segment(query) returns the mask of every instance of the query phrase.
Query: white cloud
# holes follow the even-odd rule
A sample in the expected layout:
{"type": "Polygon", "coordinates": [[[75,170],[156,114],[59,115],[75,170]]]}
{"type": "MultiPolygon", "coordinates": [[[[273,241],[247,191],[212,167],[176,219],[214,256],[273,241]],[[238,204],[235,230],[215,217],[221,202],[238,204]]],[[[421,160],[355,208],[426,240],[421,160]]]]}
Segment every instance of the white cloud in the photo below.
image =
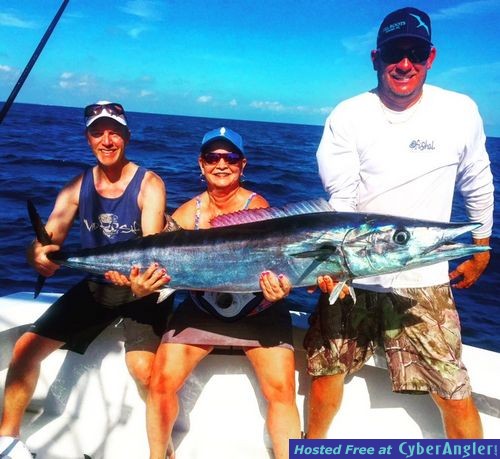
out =
{"type": "Polygon", "coordinates": [[[4,65],[0,64],[0,78],[2,81],[6,81],[6,82],[14,80],[18,75],[19,74],[18,70],[8,65],[4,65]]]}
{"type": "Polygon", "coordinates": [[[365,53],[369,50],[373,49],[375,45],[375,38],[377,35],[378,29],[375,28],[366,33],[342,39],[341,42],[343,46],[348,52],[359,53],[365,53]]]}
{"type": "Polygon", "coordinates": [[[238,105],[237,100],[233,98],[229,103],[230,106],[232,107],[236,107],[238,105]]]}
{"type": "Polygon", "coordinates": [[[144,97],[149,97],[154,95],[154,93],[153,92],[148,90],[142,89],[139,93],[139,97],[143,98],[144,97]]]}
{"type": "Polygon", "coordinates": [[[32,22],[21,19],[11,14],[7,13],[0,13],[0,25],[9,27],[24,28],[36,28],[36,24],[32,22]]]}
{"type": "Polygon", "coordinates": [[[123,12],[143,19],[155,21],[161,20],[163,16],[163,12],[165,8],[165,3],[163,2],[152,0],[129,0],[120,8],[123,12]]]}
{"type": "Polygon", "coordinates": [[[433,79],[437,85],[445,87],[452,87],[457,91],[466,93],[470,95],[474,94],[472,98],[477,99],[483,94],[493,94],[498,93],[498,76],[500,73],[500,61],[494,62],[486,62],[480,66],[476,64],[468,66],[462,66],[452,67],[444,71],[434,74],[433,79]],[[482,88],[480,92],[477,91],[478,88],[482,88]]]}
{"type": "Polygon", "coordinates": [[[126,29],[126,33],[132,38],[135,39],[139,38],[139,37],[142,33],[147,31],[149,29],[146,27],[137,26],[139,27],[134,27],[126,29]]]}
{"type": "Polygon", "coordinates": [[[81,89],[89,86],[90,79],[87,75],[79,76],[71,72],[63,72],[60,77],[58,84],[59,87],[65,90],[79,88],[81,89]]]}
{"type": "Polygon", "coordinates": [[[288,106],[276,101],[253,101],[250,103],[250,107],[260,110],[267,111],[278,112],[282,113],[284,112],[288,113],[305,114],[319,114],[324,115],[330,113],[333,107],[325,107],[315,108],[302,105],[292,106],[288,106]]]}
{"type": "Polygon", "coordinates": [[[498,5],[498,0],[481,0],[477,1],[473,1],[465,2],[446,8],[439,9],[436,13],[431,13],[430,15],[432,20],[438,20],[452,18],[467,15],[472,15],[483,14],[492,11],[497,11],[498,5]]]}
{"type": "Polygon", "coordinates": [[[281,112],[286,110],[285,106],[279,102],[275,101],[253,101],[250,103],[250,107],[262,110],[267,110],[272,111],[281,112]]]}
{"type": "Polygon", "coordinates": [[[333,107],[329,106],[327,107],[321,107],[318,109],[317,109],[319,113],[324,114],[330,114],[330,113],[333,109],[333,107]]]}
{"type": "Polygon", "coordinates": [[[114,87],[111,91],[108,87],[108,92],[113,94],[113,97],[119,98],[123,98],[128,97],[133,93],[129,87],[125,86],[120,86],[116,87],[114,87]]]}
{"type": "Polygon", "coordinates": [[[197,98],[197,100],[198,103],[203,103],[203,104],[211,102],[213,99],[213,97],[209,95],[204,95],[197,98]]]}

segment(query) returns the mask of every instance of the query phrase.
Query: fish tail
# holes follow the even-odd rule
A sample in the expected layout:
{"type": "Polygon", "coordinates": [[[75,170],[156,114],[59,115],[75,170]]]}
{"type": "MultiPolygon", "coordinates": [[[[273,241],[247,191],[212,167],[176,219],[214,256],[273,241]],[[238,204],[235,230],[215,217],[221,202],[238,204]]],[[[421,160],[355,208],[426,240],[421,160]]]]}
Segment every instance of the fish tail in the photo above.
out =
{"type": "MultiPolygon", "coordinates": [[[[28,199],[27,202],[27,206],[28,212],[32,226],[36,235],[37,240],[43,245],[47,245],[52,244],[51,238],[48,234],[42,221],[40,216],[37,211],[32,201],[28,199]]],[[[45,282],[46,277],[39,275],[36,282],[34,290],[34,298],[37,298],[42,289],[45,282]]]]}
{"type": "Polygon", "coordinates": [[[46,277],[42,276],[43,275],[38,275],[35,285],[34,290],[34,298],[36,299],[40,293],[42,289],[45,282],[46,277]]]}
{"type": "Polygon", "coordinates": [[[28,199],[27,202],[27,207],[31,223],[33,228],[36,235],[37,240],[43,245],[49,245],[53,243],[51,238],[48,234],[42,221],[40,216],[37,211],[32,201],[28,199]]]}

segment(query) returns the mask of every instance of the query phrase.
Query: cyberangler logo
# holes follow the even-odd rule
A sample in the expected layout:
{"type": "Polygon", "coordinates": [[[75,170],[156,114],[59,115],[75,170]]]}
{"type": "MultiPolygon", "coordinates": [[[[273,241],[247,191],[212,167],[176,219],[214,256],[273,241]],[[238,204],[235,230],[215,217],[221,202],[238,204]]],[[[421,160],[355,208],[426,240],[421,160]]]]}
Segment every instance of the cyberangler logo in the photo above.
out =
{"type": "Polygon", "coordinates": [[[434,140],[430,141],[417,139],[416,140],[412,140],[409,145],[409,149],[419,151],[430,150],[435,150],[434,141],[434,140]]]}

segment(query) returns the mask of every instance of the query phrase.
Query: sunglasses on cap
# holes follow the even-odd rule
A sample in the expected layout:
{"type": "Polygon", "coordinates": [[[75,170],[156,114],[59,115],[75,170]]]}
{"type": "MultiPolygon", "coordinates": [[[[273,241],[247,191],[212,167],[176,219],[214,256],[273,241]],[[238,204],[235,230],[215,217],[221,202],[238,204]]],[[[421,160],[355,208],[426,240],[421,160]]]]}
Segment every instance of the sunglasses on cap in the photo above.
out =
{"type": "Polygon", "coordinates": [[[201,158],[208,164],[216,164],[221,160],[219,159],[224,159],[227,163],[232,165],[236,164],[241,161],[245,157],[241,153],[237,152],[222,153],[210,152],[205,152],[201,154],[201,158]]]}
{"type": "Polygon", "coordinates": [[[427,45],[405,49],[394,46],[384,46],[377,50],[382,61],[388,64],[392,64],[400,62],[402,59],[407,58],[413,63],[420,63],[426,61],[430,55],[431,47],[427,45]]]}
{"type": "Polygon", "coordinates": [[[110,103],[106,104],[92,104],[85,107],[84,111],[84,115],[86,118],[99,115],[104,110],[112,115],[118,116],[122,115],[123,117],[125,114],[124,108],[120,104],[116,103],[110,103]]]}

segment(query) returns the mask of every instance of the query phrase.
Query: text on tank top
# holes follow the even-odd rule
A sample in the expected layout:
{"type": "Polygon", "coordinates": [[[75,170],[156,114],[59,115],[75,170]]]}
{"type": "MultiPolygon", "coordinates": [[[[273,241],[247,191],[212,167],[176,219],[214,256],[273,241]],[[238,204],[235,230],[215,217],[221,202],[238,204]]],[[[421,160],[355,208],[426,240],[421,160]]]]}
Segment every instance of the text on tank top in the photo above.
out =
{"type": "Polygon", "coordinates": [[[100,195],[95,188],[93,173],[93,168],[89,168],[84,172],[79,199],[79,211],[81,242],[82,248],[93,248],[133,239],[142,235],[141,218],[141,211],[138,205],[137,200],[143,179],[147,171],[145,168],[139,167],[122,195],[116,198],[107,198],[100,195]]]}

